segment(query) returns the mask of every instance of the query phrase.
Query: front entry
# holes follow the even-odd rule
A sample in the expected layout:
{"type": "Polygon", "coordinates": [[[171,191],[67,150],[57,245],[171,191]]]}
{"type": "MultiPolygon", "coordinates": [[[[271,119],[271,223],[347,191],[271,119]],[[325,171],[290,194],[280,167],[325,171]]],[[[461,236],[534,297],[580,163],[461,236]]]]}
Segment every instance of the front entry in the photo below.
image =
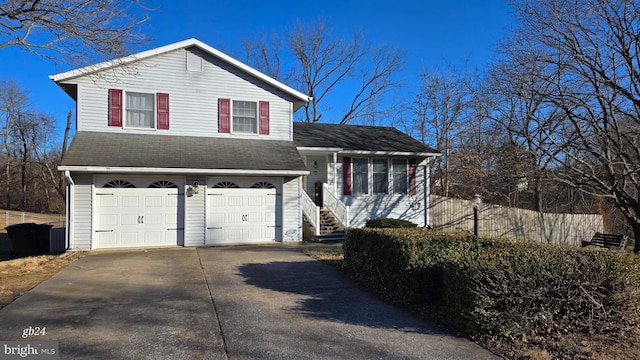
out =
{"type": "Polygon", "coordinates": [[[322,206],[317,202],[321,200],[321,186],[319,190],[316,183],[320,183],[321,184],[327,182],[327,165],[326,156],[307,156],[307,170],[309,171],[309,175],[306,178],[306,185],[305,189],[310,198],[315,201],[318,206],[322,206]],[[320,192],[316,191],[320,190],[320,192]]]}

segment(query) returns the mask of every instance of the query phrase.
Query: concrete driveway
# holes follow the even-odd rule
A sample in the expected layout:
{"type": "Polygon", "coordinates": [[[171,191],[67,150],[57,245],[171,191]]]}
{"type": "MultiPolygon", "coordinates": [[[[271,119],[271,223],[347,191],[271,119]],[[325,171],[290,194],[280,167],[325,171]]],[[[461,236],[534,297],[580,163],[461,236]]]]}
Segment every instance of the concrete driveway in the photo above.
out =
{"type": "Polygon", "coordinates": [[[61,359],[395,359],[495,359],[494,355],[470,342],[451,336],[405,312],[372,298],[333,268],[302,254],[297,246],[269,245],[92,252],[35,288],[0,311],[0,341],[58,341],[61,359]],[[23,329],[46,327],[46,334],[22,339],[23,329]]]}

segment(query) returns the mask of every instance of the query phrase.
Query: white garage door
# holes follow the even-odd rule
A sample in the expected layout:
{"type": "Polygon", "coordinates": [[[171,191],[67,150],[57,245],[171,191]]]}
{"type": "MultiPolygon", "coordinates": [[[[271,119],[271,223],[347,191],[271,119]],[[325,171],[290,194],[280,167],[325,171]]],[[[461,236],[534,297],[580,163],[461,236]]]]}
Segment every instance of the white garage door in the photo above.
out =
{"type": "Polygon", "coordinates": [[[165,246],[178,245],[184,231],[182,218],[183,210],[183,195],[175,188],[98,188],[96,192],[96,209],[95,238],[94,248],[115,248],[165,246]]]}
{"type": "Polygon", "coordinates": [[[277,231],[280,227],[278,223],[277,208],[278,195],[275,188],[267,189],[241,188],[213,188],[208,190],[207,197],[207,222],[206,245],[270,242],[276,241],[277,231]]]}

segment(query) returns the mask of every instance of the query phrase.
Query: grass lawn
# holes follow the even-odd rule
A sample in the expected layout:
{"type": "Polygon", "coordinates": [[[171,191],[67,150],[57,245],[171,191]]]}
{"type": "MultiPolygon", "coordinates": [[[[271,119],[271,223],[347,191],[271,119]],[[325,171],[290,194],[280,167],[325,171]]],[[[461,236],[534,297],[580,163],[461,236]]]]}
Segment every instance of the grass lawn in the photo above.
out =
{"type": "MultiPolygon", "coordinates": [[[[523,337],[507,339],[487,337],[471,339],[485,348],[506,359],[531,360],[574,359],[596,359],[603,360],[640,359],[640,329],[636,328],[632,336],[611,338],[595,334],[589,335],[557,332],[549,342],[549,338],[523,337]]],[[[312,243],[302,246],[302,251],[313,258],[323,261],[342,269],[343,253],[341,244],[319,244],[312,243]]],[[[430,322],[442,317],[427,314],[423,311],[413,311],[430,322]]],[[[640,312],[640,302],[638,308],[640,312]]]]}
{"type": "Polygon", "coordinates": [[[46,255],[9,260],[0,262],[0,308],[4,307],[43,281],[54,275],[62,269],[86,254],[83,252],[72,252],[61,255],[46,255]]]}

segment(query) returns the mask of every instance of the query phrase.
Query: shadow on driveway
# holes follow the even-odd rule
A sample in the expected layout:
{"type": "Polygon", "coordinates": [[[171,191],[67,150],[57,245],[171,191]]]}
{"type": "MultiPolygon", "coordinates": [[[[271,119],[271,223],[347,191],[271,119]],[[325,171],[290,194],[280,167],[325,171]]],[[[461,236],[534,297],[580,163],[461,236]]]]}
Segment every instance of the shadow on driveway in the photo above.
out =
{"type": "Polygon", "coordinates": [[[442,329],[415,319],[406,313],[388,305],[361,290],[352,280],[346,278],[336,269],[331,266],[315,260],[308,261],[256,263],[243,265],[239,269],[240,274],[245,280],[246,284],[275,291],[303,295],[292,310],[313,318],[328,320],[369,327],[401,330],[406,332],[429,333],[445,333],[442,329]]]}

